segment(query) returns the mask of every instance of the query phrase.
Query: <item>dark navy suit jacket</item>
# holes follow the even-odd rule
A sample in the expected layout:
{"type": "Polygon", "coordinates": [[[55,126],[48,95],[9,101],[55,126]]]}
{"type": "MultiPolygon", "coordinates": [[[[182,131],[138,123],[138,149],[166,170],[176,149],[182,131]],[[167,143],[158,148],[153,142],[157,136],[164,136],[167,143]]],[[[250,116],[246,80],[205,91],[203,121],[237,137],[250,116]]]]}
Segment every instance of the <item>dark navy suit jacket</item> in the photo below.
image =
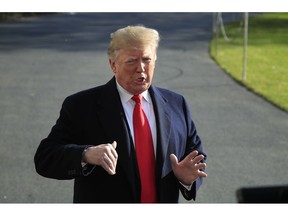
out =
{"type": "MultiPolygon", "coordinates": [[[[64,101],[57,121],[47,138],[42,140],[36,152],[34,159],[36,170],[39,174],[45,177],[59,179],[74,179],[74,203],[136,203],[140,202],[141,187],[133,143],[118,91],[117,90],[114,76],[107,84],[80,92],[68,97],[64,101]],[[89,175],[83,174],[81,163],[83,150],[89,146],[106,143],[111,143],[117,141],[118,160],[115,175],[109,175],[102,167],[98,166],[88,170],[92,171],[89,175]]],[[[153,103],[157,127],[156,177],[158,198],[158,203],[177,203],[179,196],[179,189],[187,200],[195,199],[197,191],[202,182],[202,178],[198,178],[194,183],[191,191],[187,191],[179,182],[174,175],[171,166],[169,154],[173,153],[177,156],[178,160],[182,159],[193,150],[197,150],[207,158],[202,148],[202,144],[190,115],[188,106],[184,98],[178,94],[152,85],[149,90],[153,103]]]]}

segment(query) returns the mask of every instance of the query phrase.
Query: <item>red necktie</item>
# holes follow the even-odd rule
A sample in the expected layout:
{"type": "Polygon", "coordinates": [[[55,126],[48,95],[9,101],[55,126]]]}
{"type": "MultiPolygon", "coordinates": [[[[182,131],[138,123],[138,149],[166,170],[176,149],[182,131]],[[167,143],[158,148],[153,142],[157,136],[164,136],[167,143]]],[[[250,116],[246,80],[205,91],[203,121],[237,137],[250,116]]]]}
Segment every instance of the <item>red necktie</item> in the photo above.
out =
{"type": "Polygon", "coordinates": [[[156,203],[157,199],[156,195],[155,162],[153,143],[152,138],[151,131],[148,120],[142,108],[141,101],[143,96],[139,95],[134,95],[132,98],[136,103],[134,108],[133,117],[134,137],[135,141],[136,155],[140,174],[141,184],[141,203],[156,203]]]}

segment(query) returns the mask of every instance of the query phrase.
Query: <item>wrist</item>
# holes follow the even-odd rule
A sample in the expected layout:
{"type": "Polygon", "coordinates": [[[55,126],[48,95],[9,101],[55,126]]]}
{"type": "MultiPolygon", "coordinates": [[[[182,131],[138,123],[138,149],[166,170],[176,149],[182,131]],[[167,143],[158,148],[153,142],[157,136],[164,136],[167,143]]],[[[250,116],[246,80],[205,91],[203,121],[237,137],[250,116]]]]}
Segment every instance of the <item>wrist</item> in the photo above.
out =
{"type": "Polygon", "coordinates": [[[82,154],[81,164],[82,163],[87,164],[88,163],[87,152],[91,146],[86,147],[83,151],[82,154]]]}

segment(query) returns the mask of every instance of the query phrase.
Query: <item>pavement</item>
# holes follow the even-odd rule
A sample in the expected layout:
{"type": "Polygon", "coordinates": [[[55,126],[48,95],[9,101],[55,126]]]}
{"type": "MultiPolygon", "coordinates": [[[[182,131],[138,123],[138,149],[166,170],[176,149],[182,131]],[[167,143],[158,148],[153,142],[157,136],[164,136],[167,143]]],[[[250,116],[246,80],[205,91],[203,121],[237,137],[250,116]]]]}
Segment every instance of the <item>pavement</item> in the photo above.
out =
{"type": "MultiPolygon", "coordinates": [[[[158,62],[155,73],[154,84],[177,92],[185,96],[190,106],[192,118],[194,119],[208,157],[207,170],[208,175],[198,193],[196,201],[190,203],[237,203],[236,191],[240,188],[276,185],[287,185],[288,179],[287,165],[288,135],[288,114],[274,106],[237,83],[218,66],[209,56],[209,44],[212,34],[212,13],[166,13],[100,13],[52,14],[23,20],[0,23],[0,170],[0,203],[72,203],[73,181],[62,181],[41,177],[35,171],[33,158],[40,141],[47,136],[58,117],[61,105],[65,97],[78,91],[105,83],[111,78],[112,74],[109,68],[106,52],[110,33],[120,27],[135,24],[141,24],[158,29],[162,37],[158,54],[158,62]]],[[[229,20],[236,19],[239,14],[225,14],[229,20]]],[[[187,203],[181,195],[180,202],[187,203]]]]}

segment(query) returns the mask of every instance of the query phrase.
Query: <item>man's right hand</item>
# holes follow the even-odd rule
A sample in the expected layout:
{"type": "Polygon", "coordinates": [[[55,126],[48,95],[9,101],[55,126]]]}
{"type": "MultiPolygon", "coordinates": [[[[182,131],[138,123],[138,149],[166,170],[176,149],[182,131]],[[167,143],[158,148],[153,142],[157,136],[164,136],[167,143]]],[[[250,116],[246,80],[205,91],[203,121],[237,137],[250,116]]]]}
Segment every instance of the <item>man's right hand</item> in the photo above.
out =
{"type": "Polygon", "coordinates": [[[85,149],[85,150],[83,154],[83,162],[93,165],[97,165],[102,167],[111,175],[117,174],[116,173],[116,168],[118,156],[116,149],[117,143],[115,140],[112,144],[108,143],[109,144],[102,144],[85,149]]]}

